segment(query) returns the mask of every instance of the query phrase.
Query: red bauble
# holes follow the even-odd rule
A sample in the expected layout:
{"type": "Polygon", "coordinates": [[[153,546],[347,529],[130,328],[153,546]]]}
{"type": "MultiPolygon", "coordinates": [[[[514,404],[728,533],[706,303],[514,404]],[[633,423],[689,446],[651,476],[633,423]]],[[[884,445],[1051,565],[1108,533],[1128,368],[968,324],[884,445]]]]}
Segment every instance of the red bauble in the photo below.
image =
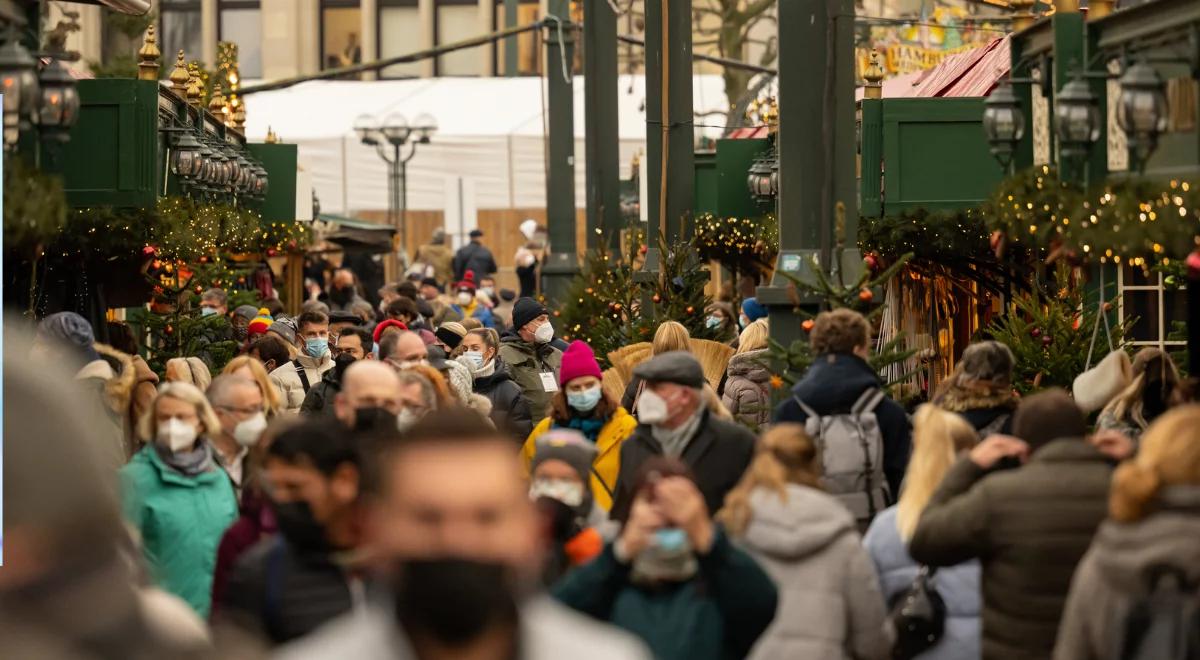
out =
{"type": "Polygon", "coordinates": [[[623,306],[619,303],[613,303],[612,307],[614,311],[619,312],[622,310],[623,306]]]}
{"type": "Polygon", "coordinates": [[[156,270],[161,268],[162,264],[160,260],[156,259],[151,263],[152,268],[156,269],[156,270]]]}
{"type": "Polygon", "coordinates": [[[872,271],[876,270],[879,264],[878,259],[874,254],[869,254],[864,257],[864,262],[868,269],[872,271]]]}
{"type": "Polygon", "coordinates": [[[276,256],[277,252],[277,250],[273,248],[269,248],[266,253],[267,253],[267,256],[272,257],[276,256]]]}
{"type": "Polygon", "coordinates": [[[1047,347],[1051,345],[1054,339],[1049,335],[1044,335],[1042,338],[1042,344],[1047,347]]]}
{"type": "Polygon", "coordinates": [[[639,253],[640,255],[644,255],[648,252],[648,247],[644,245],[639,248],[639,253]]]}
{"type": "Polygon", "coordinates": [[[164,329],[165,334],[169,335],[173,334],[174,330],[173,326],[169,325],[166,325],[164,329]]]}
{"type": "Polygon", "coordinates": [[[1079,330],[1082,324],[1082,320],[1080,316],[1076,316],[1073,321],[1072,326],[1073,330],[1079,330]]]}
{"type": "Polygon", "coordinates": [[[1105,313],[1109,313],[1113,310],[1113,306],[1111,302],[1107,302],[1103,304],[1103,309],[1105,313]]]}
{"type": "Polygon", "coordinates": [[[1193,278],[1200,277],[1200,248],[1190,253],[1186,259],[1186,263],[1188,271],[1188,277],[1193,278]]]}
{"type": "Polygon", "coordinates": [[[656,304],[660,303],[662,300],[661,296],[657,294],[652,295],[652,301],[656,304]]]}
{"type": "Polygon", "coordinates": [[[874,295],[871,290],[867,288],[863,288],[858,295],[859,299],[863,302],[870,303],[873,299],[874,295]]]}
{"type": "Polygon", "coordinates": [[[1042,330],[1036,327],[1035,327],[1030,330],[1031,337],[1035,339],[1039,338],[1042,334],[1042,330]]]}
{"type": "Polygon", "coordinates": [[[811,332],[815,325],[815,322],[811,319],[807,319],[802,322],[801,326],[803,330],[807,333],[811,332]]]}
{"type": "Polygon", "coordinates": [[[199,263],[207,263],[208,261],[208,257],[206,256],[201,256],[199,259],[199,263]]]}
{"type": "Polygon", "coordinates": [[[559,310],[555,310],[553,313],[553,316],[557,318],[558,317],[561,315],[559,310]]]}
{"type": "Polygon", "coordinates": [[[197,295],[199,295],[203,292],[203,288],[200,286],[196,286],[194,290],[197,295]]]}
{"type": "Polygon", "coordinates": [[[245,277],[239,277],[237,280],[238,284],[245,284],[246,280],[245,281],[245,277]]]}
{"type": "Polygon", "coordinates": [[[156,253],[156,247],[151,245],[146,245],[148,246],[143,247],[142,251],[144,255],[151,256],[156,253]]]}
{"type": "Polygon", "coordinates": [[[685,309],[686,313],[690,315],[695,313],[695,311],[694,307],[690,306],[685,309]]]}

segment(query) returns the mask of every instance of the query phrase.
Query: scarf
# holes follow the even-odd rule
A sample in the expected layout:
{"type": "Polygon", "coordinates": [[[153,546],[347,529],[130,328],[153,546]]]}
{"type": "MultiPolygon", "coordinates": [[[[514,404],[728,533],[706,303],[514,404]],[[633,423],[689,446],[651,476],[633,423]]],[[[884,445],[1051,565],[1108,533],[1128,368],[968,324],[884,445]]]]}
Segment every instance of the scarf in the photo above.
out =
{"type": "Polygon", "coordinates": [[[152,444],[160,459],[170,467],[186,476],[196,476],[214,469],[213,449],[208,441],[201,439],[193,450],[172,453],[169,449],[156,442],[152,444]]]}
{"type": "MultiPolygon", "coordinates": [[[[572,416],[564,427],[579,431],[593,444],[597,443],[599,433],[605,425],[607,420],[590,417],[578,417],[572,416]]],[[[555,427],[564,428],[561,424],[555,423],[555,427]]]]}
{"type": "Polygon", "coordinates": [[[496,367],[496,361],[494,357],[492,360],[481,367],[476,371],[472,372],[475,379],[492,377],[495,373],[496,367]]]}
{"type": "Polygon", "coordinates": [[[651,428],[652,436],[658,441],[662,448],[665,456],[676,458],[680,458],[692,439],[696,434],[699,428],[704,410],[702,405],[688,420],[675,429],[667,429],[655,424],[651,428]]]}

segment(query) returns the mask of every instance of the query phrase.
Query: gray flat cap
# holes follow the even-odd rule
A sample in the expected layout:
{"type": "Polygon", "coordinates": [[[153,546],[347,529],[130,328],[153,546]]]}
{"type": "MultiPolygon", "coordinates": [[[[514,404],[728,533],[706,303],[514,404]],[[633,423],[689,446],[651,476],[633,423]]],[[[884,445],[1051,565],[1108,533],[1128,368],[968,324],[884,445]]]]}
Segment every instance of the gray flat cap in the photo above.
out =
{"type": "Polygon", "coordinates": [[[654,357],[636,367],[633,374],[649,382],[669,382],[696,388],[702,388],[706,382],[704,373],[700,364],[691,353],[684,351],[672,351],[654,357]]]}

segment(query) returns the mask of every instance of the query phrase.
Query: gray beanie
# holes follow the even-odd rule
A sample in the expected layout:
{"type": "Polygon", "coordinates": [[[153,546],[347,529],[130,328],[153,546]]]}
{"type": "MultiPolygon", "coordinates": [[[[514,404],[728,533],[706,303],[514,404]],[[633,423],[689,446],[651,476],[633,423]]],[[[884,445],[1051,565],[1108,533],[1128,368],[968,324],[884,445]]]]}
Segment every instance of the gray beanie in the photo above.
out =
{"type": "Polygon", "coordinates": [[[248,321],[252,320],[258,316],[258,308],[250,305],[241,305],[233,310],[234,315],[242,317],[248,321]]]}
{"type": "Polygon", "coordinates": [[[95,339],[92,326],[85,318],[75,312],[65,311],[49,315],[42,320],[37,329],[37,339],[44,341],[50,341],[75,350],[90,362],[100,358],[94,347],[95,339]]]}
{"type": "Polygon", "coordinates": [[[958,381],[964,385],[980,381],[987,382],[997,387],[1007,388],[1010,384],[1015,361],[1013,354],[1005,344],[995,341],[981,341],[969,345],[965,350],[959,363],[961,371],[958,381]]]}
{"type": "Polygon", "coordinates": [[[550,460],[560,460],[571,466],[577,473],[585,485],[589,484],[592,467],[597,451],[596,446],[587,441],[583,434],[574,430],[556,429],[545,432],[536,440],[534,457],[529,471],[534,472],[541,463],[550,460]]]}

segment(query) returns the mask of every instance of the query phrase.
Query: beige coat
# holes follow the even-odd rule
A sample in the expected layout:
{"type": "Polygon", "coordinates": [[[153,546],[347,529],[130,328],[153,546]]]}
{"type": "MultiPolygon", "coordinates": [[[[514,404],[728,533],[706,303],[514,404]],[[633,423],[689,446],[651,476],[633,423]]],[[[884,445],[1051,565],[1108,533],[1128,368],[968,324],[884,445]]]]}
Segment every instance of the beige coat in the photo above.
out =
{"type": "Polygon", "coordinates": [[[310,387],[320,383],[324,374],[335,366],[328,352],[322,358],[317,359],[301,354],[290,362],[278,367],[269,374],[270,380],[280,393],[282,399],[281,406],[283,410],[293,413],[299,412],[306,395],[306,391],[296,365],[300,365],[307,376],[310,387]]]}

